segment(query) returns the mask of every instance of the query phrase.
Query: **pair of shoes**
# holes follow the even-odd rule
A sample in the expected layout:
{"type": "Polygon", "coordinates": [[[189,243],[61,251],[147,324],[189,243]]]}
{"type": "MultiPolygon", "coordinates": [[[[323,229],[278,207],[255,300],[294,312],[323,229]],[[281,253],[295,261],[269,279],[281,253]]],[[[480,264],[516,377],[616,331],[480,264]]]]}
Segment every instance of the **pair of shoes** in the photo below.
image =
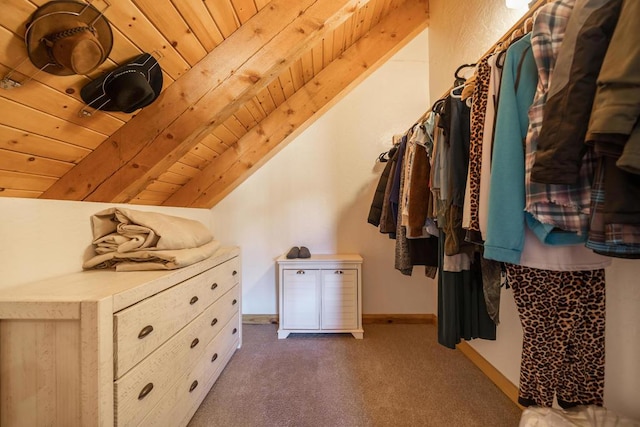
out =
{"type": "Polygon", "coordinates": [[[302,258],[310,258],[311,254],[308,248],[304,246],[299,247],[295,246],[290,249],[286,256],[287,259],[302,258]]]}

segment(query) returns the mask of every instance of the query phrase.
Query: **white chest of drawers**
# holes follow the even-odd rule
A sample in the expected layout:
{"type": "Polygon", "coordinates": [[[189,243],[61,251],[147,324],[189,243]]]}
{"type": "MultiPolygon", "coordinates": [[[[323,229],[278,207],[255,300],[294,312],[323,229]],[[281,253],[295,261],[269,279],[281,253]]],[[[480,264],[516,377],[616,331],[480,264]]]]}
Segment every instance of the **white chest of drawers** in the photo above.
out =
{"type": "Polygon", "coordinates": [[[284,339],[291,333],[350,333],[356,338],[363,339],[362,318],[362,256],[351,254],[344,255],[314,255],[310,258],[302,259],[288,259],[284,256],[277,258],[279,290],[279,321],[278,338],[284,339]]]}
{"type": "Polygon", "coordinates": [[[133,426],[138,425],[185,426],[241,342],[241,289],[239,248],[222,248],[208,260],[178,270],[129,272],[89,271],[1,290],[0,295],[0,426],[133,426]]]}

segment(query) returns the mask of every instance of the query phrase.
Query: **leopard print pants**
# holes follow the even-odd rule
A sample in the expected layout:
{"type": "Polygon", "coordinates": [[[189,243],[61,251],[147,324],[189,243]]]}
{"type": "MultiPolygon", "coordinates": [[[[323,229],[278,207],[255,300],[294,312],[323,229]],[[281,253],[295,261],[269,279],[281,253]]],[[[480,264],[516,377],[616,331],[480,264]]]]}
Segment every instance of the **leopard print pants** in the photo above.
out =
{"type": "Polygon", "coordinates": [[[523,342],[518,402],[524,406],[536,405],[551,407],[555,396],[560,406],[566,408],[577,405],[603,405],[605,348],[605,279],[604,270],[566,272],[545,270],[506,264],[506,275],[508,283],[512,287],[523,330],[523,342]]]}

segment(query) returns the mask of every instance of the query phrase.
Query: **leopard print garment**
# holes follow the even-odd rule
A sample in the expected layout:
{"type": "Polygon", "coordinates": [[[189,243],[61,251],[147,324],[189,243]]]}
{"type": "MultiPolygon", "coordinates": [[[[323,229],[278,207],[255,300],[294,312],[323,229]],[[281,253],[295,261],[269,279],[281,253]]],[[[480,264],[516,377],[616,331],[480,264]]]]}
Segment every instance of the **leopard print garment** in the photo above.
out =
{"type": "Polygon", "coordinates": [[[484,129],[487,106],[489,85],[491,73],[491,68],[488,62],[488,58],[484,58],[477,65],[475,86],[473,94],[473,102],[471,112],[470,142],[469,163],[469,178],[468,182],[470,187],[469,192],[470,196],[469,200],[470,206],[470,221],[469,230],[480,232],[479,221],[480,177],[484,129]]]}
{"type": "Polygon", "coordinates": [[[544,270],[506,264],[506,275],[508,283],[512,287],[523,330],[523,341],[519,393],[519,403],[525,406],[535,405],[551,407],[555,396],[561,407],[565,408],[577,405],[603,405],[605,348],[605,281],[604,270],[564,272],[544,270]]]}

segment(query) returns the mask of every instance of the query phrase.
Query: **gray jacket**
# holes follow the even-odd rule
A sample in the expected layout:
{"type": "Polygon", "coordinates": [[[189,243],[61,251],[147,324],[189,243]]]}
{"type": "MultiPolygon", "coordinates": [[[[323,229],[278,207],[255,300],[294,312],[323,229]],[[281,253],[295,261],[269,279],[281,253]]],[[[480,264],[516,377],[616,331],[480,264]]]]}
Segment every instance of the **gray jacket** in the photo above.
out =
{"type": "MultiPolygon", "coordinates": [[[[612,151],[607,145],[623,145],[623,151],[616,164],[620,169],[640,175],[640,33],[637,29],[637,21],[640,16],[640,0],[624,0],[618,22],[598,78],[598,85],[588,130],[587,139],[596,143],[596,149],[602,152],[612,151]]],[[[611,147],[616,151],[616,147],[611,147]]]]}

